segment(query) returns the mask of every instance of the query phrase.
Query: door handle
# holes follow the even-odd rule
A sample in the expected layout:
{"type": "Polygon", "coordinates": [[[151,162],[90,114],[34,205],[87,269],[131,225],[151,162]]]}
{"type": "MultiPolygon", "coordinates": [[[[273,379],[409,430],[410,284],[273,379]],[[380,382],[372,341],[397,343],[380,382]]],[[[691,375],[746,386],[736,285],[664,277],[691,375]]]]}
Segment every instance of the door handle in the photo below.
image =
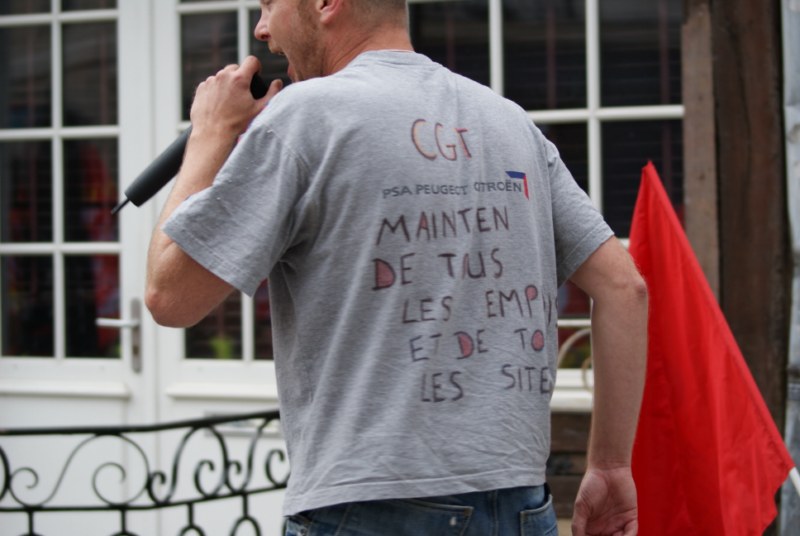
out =
{"type": "Polygon", "coordinates": [[[131,352],[131,366],[133,371],[137,373],[141,372],[142,366],[142,361],[140,351],[140,340],[141,336],[140,332],[141,322],[141,302],[137,299],[132,299],[130,306],[130,315],[126,318],[96,318],[96,326],[106,328],[125,330],[129,330],[130,334],[131,352]]]}

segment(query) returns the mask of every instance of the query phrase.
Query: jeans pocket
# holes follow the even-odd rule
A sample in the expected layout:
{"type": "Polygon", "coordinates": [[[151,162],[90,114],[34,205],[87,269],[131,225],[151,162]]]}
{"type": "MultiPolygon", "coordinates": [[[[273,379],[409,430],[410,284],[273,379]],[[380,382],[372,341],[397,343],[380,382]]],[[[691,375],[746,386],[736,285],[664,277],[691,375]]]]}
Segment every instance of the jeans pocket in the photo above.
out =
{"type": "Polygon", "coordinates": [[[284,530],[284,536],[306,536],[309,534],[310,526],[310,522],[307,518],[297,515],[290,516],[285,519],[284,530]]]}
{"type": "Polygon", "coordinates": [[[553,499],[552,495],[548,493],[547,501],[541,506],[535,509],[521,511],[520,514],[520,536],[558,536],[558,525],[553,503],[553,499]]]}
{"type": "Polygon", "coordinates": [[[467,506],[440,502],[435,500],[421,499],[399,499],[379,502],[383,505],[377,512],[382,530],[378,530],[375,534],[419,536],[459,536],[464,534],[470,522],[474,508],[467,506]]]}
{"type": "Polygon", "coordinates": [[[462,536],[469,524],[473,509],[470,507],[421,501],[413,500],[382,500],[335,505],[305,512],[301,515],[288,517],[285,536],[365,536],[462,536]]]}

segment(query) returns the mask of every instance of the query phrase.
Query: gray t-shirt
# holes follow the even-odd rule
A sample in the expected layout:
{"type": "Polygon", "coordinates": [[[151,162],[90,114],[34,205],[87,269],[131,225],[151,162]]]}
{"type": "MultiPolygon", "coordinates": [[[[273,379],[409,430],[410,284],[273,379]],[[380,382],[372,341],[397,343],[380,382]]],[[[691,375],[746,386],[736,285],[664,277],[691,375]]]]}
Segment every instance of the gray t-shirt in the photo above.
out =
{"type": "Polygon", "coordinates": [[[269,275],[276,366],[283,426],[292,469],[284,510],[287,514],[347,501],[430,496],[544,483],[550,438],[549,409],[555,378],[557,343],[557,288],[613,233],[562,163],[556,151],[518,106],[418,54],[396,51],[365,52],[335,75],[292,84],[275,97],[243,136],[211,187],[186,201],[164,227],[168,235],[203,266],[249,295],[269,275]]]}

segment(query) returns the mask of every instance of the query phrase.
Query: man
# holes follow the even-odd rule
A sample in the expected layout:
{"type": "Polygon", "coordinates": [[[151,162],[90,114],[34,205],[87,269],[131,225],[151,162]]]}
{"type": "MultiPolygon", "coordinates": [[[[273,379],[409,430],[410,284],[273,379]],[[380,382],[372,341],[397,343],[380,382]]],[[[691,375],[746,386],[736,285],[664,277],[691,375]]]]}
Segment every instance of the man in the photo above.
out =
{"type": "Polygon", "coordinates": [[[158,323],[179,327],[195,324],[235,288],[252,295],[261,281],[269,276],[282,421],[293,471],[284,505],[289,535],[426,535],[557,534],[556,521],[544,476],[549,449],[549,403],[554,384],[557,337],[555,302],[558,286],[569,277],[593,298],[593,348],[595,367],[595,409],[587,472],[576,501],[573,534],[636,534],[636,496],[630,470],[631,448],[642,390],[645,353],[646,289],[628,255],[565,168],[556,151],[516,105],[412,52],[404,0],[264,0],[255,33],[274,53],[286,54],[295,83],[283,90],[276,80],[261,101],[248,96],[249,79],[260,69],[254,57],[224,69],[199,85],[191,113],[193,128],[181,170],[152,239],[148,260],[147,304],[158,323]]]}

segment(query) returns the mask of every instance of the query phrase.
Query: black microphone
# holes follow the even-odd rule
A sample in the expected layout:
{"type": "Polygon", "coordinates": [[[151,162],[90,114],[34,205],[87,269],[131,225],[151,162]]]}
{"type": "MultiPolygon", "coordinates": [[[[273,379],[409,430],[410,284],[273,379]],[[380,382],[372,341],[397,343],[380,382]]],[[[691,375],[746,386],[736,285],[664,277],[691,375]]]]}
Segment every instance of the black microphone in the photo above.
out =
{"type": "MultiPolygon", "coordinates": [[[[112,209],[112,214],[117,214],[129,201],[138,207],[151,198],[177,174],[181,166],[187,142],[191,132],[191,125],[161,153],[129,186],[125,191],[125,199],[112,209]]],[[[266,94],[268,87],[259,75],[255,74],[251,80],[250,89],[252,96],[256,99],[260,99],[266,94]]]]}

